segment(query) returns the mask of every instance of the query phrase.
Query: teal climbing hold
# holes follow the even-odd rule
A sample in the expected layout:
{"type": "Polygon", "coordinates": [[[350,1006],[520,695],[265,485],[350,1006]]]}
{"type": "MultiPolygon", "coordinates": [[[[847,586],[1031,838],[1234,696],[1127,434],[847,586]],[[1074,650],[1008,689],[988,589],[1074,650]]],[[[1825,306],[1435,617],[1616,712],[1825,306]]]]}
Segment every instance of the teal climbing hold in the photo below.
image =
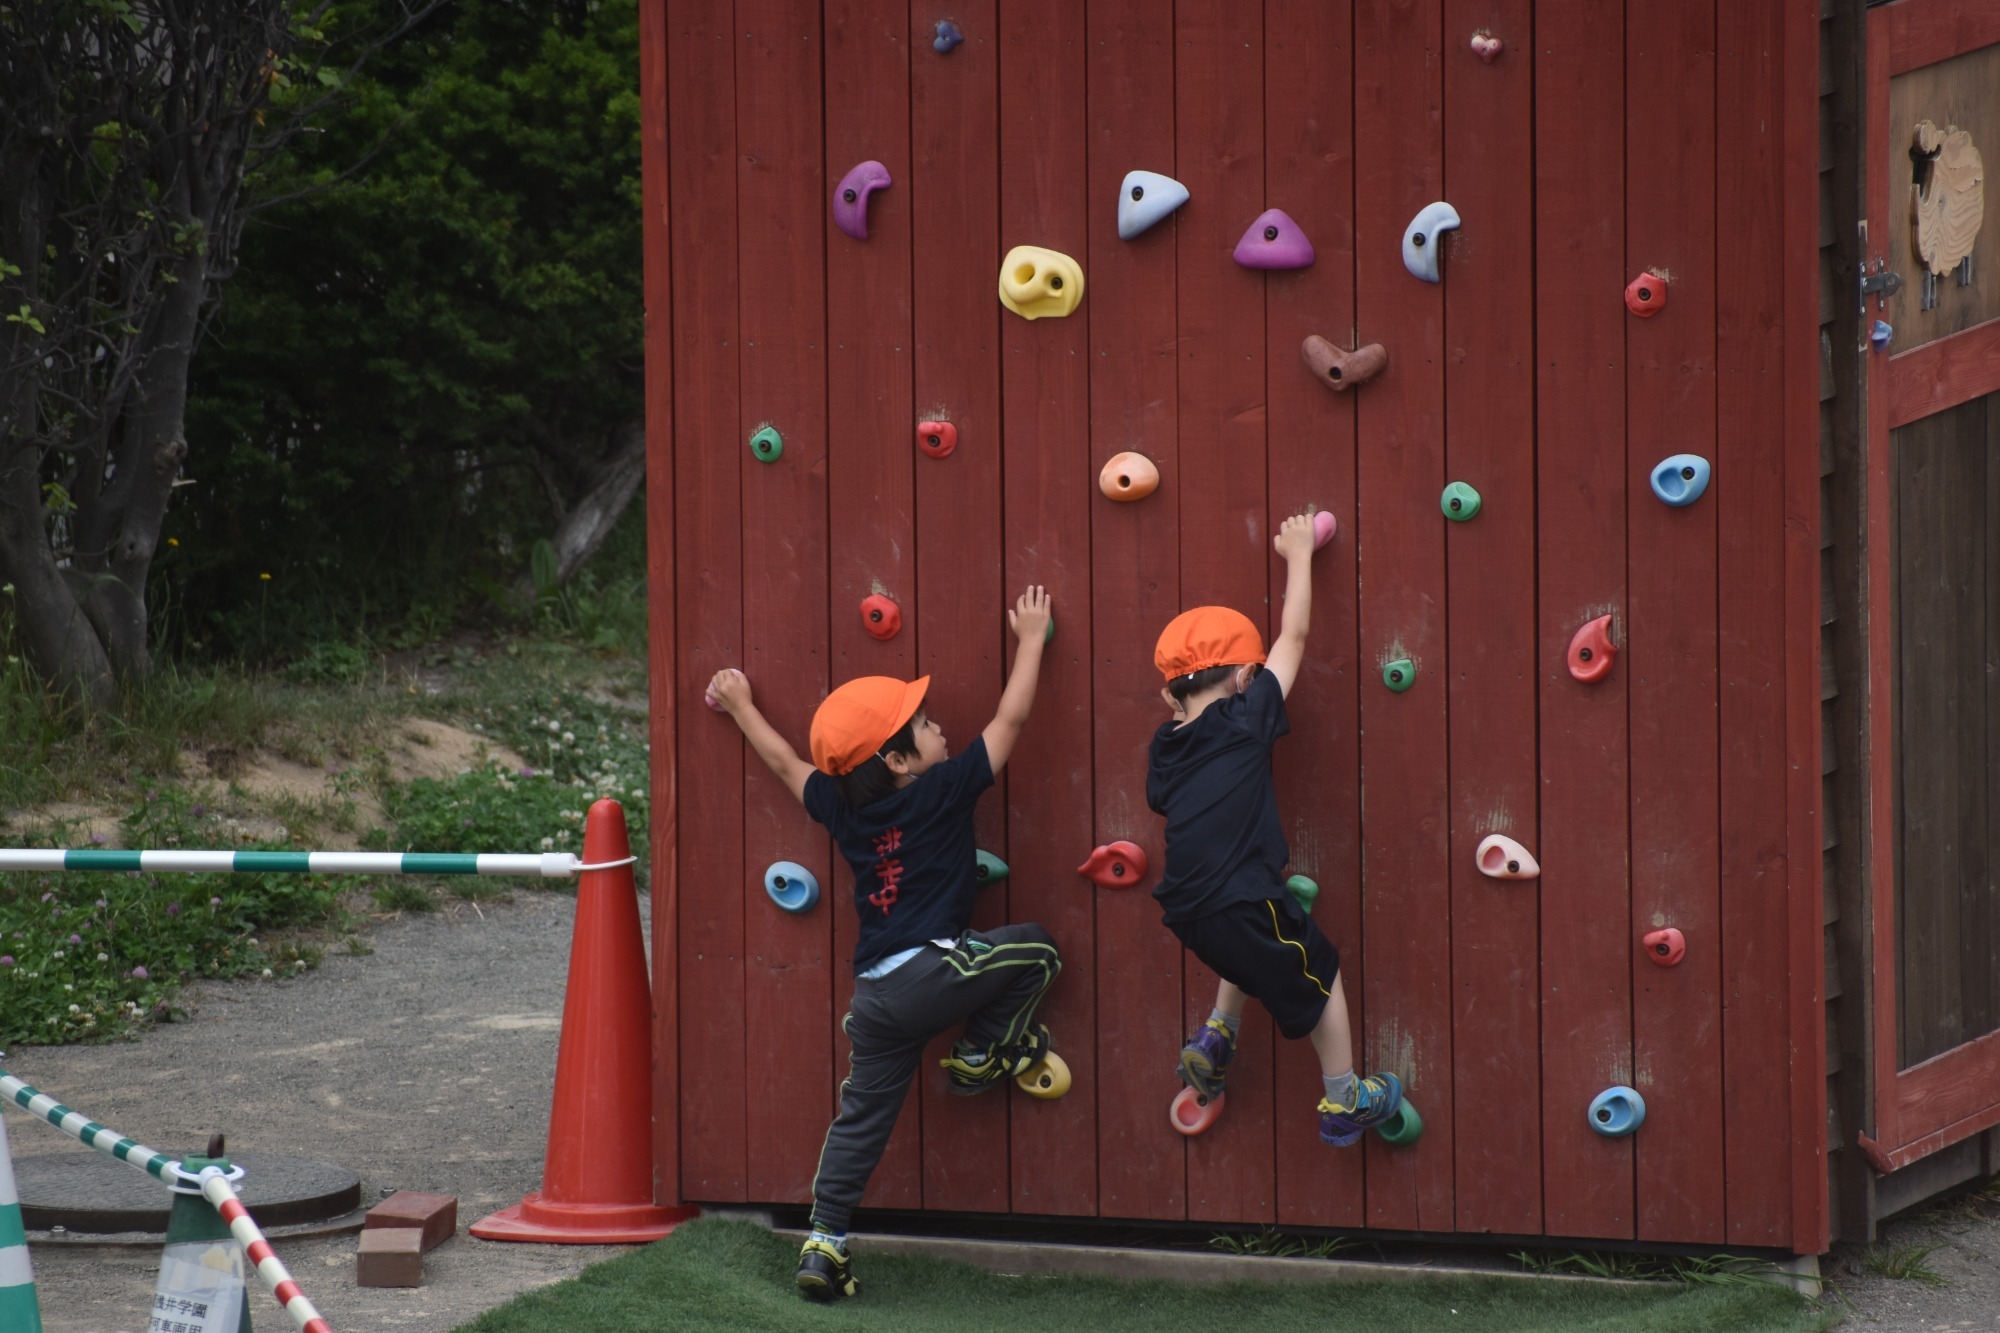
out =
{"type": "Polygon", "coordinates": [[[773,427],[767,425],[756,431],[750,438],[749,444],[753,455],[763,462],[768,463],[775,462],[781,457],[783,450],[782,435],[773,427]]]}
{"type": "Polygon", "coordinates": [[[1423,1123],[1420,1113],[1406,1093],[1395,1112],[1379,1127],[1378,1132],[1385,1142],[1397,1146],[1413,1143],[1422,1135],[1423,1123]]]}
{"type": "Polygon", "coordinates": [[[1311,913],[1319,891],[1315,881],[1305,875],[1293,875],[1287,879],[1285,887],[1294,897],[1304,912],[1311,913]]]}
{"type": "Polygon", "coordinates": [[[1410,658],[1398,658],[1385,664],[1382,669],[1382,674],[1385,685],[1392,691],[1401,692],[1407,691],[1414,683],[1416,676],[1416,668],[1410,658]]]}
{"type": "Polygon", "coordinates": [[[1600,1092],[1589,1105],[1588,1115],[1590,1126],[1598,1134],[1608,1137],[1620,1137],[1632,1134],[1643,1124],[1646,1114],[1645,1100],[1637,1090],[1629,1086],[1617,1085],[1600,1092]]]}
{"type": "Polygon", "coordinates": [[[1481,507],[1481,497],[1477,490],[1464,482],[1452,482],[1445,487],[1440,498],[1440,509],[1446,517],[1454,521],[1464,522],[1477,515],[1481,507]]]}
{"type": "Polygon", "coordinates": [[[1010,870],[1006,863],[990,852],[981,849],[976,851],[975,880],[982,885],[995,883],[1009,878],[1010,870]]]}

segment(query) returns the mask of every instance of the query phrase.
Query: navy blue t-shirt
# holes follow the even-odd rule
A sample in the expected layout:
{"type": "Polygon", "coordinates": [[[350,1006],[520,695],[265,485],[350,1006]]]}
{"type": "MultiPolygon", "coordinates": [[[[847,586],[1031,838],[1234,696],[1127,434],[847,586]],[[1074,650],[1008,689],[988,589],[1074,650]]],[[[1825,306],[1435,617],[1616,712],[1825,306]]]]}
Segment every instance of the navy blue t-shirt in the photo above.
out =
{"type": "Polygon", "coordinates": [[[1212,702],[1194,721],[1182,727],[1171,719],[1157,730],[1149,747],[1148,805],[1166,819],[1164,873],[1154,892],[1168,922],[1190,921],[1236,903],[1268,900],[1283,892],[1281,875],[1290,855],[1276,805],[1270,762],[1271,744],[1289,731],[1283,692],[1275,675],[1260,670],[1244,692],[1212,702]]]}
{"type": "Polygon", "coordinates": [[[847,805],[833,779],[815,770],[802,789],[805,812],[828,829],[855,876],[854,901],[861,925],[853,961],[857,975],[887,956],[937,938],[957,938],[967,928],[978,890],[973,812],[977,799],[995,781],[982,736],[960,754],[935,765],[911,783],[857,811],[847,805]]]}

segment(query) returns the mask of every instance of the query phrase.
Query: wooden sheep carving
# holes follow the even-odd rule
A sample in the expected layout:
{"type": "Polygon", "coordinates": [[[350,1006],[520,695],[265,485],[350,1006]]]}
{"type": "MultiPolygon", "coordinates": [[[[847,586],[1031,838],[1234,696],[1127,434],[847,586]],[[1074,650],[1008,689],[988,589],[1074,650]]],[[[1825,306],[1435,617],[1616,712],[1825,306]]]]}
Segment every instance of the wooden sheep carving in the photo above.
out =
{"type": "Polygon", "coordinates": [[[1912,189],[1913,235],[1917,257],[1924,265],[1923,309],[1936,306],[1938,278],[1957,267],[1959,286],[1972,281],[1971,254],[1983,220],[1983,161],[1968,132],[1951,125],[1942,131],[1926,119],[1916,124],[1911,154],[1915,167],[1912,189]]]}

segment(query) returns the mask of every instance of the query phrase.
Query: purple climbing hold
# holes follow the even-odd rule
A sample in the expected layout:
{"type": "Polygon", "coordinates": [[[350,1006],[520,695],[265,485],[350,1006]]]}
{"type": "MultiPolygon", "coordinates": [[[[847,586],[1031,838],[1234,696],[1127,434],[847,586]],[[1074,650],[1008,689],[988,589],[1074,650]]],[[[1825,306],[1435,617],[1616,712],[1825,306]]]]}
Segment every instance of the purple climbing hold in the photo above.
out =
{"type": "Polygon", "coordinates": [[[1280,209],[1270,209],[1254,220],[1234,249],[1235,262],[1247,268],[1273,270],[1296,269],[1311,266],[1316,256],[1312,245],[1296,222],[1280,209]]]}
{"type": "Polygon", "coordinates": [[[964,40],[962,32],[956,24],[949,20],[939,20],[936,24],[933,44],[934,50],[940,54],[947,54],[964,40]]]}
{"type": "Polygon", "coordinates": [[[873,191],[888,187],[893,183],[887,168],[879,161],[869,160],[859,163],[843,176],[833,196],[832,207],[835,224],[842,231],[856,240],[868,240],[868,202],[873,191]]]}

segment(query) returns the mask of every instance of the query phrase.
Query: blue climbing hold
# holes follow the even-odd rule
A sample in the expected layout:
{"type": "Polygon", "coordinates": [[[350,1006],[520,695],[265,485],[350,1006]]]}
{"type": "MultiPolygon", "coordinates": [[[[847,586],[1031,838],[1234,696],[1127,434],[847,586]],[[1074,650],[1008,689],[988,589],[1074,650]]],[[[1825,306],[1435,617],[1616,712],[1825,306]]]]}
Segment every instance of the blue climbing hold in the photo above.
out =
{"type": "Polygon", "coordinates": [[[1588,1117],[1591,1128],[1599,1134],[1608,1137],[1622,1137],[1634,1133],[1644,1122],[1646,1111],[1644,1099],[1637,1090],[1628,1086],[1618,1085],[1607,1089],[1597,1095],[1590,1104],[1588,1117]]]}
{"type": "Polygon", "coordinates": [[[1710,481],[1710,464],[1705,458],[1691,454],[1681,454],[1666,458],[1652,470],[1650,481],[1653,492],[1664,503],[1677,507],[1690,505],[1700,498],[1710,481]]]}
{"type": "Polygon", "coordinates": [[[1121,239],[1130,240],[1143,233],[1189,200],[1191,194],[1184,185],[1170,177],[1149,171],[1135,170],[1127,173],[1121,183],[1117,211],[1118,233],[1121,239]]]}
{"type": "Polygon", "coordinates": [[[964,41],[962,32],[956,24],[949,20],[940,20],[935,24],[933,46],[935,51],[941,54],[947,54],[964,41]]]}
{"type": "Polygon", "coordinates": [[[1892,326],[1887,322],[1878,319],[1872,323],[1869,338],[1871,345],[1875,350],[1882,350],[1888,347],[1893,337],[1894,331],[1892,326]]]}
{"type": "Polygon", "coordinates": [[[815,876],[803,866],[789,861],[781,861],[771,865],[767,870],[764,881],[767,893],[777,906],[789,913],[800,914],[810,911],[816,904],[821,893],[815,876]]]}

